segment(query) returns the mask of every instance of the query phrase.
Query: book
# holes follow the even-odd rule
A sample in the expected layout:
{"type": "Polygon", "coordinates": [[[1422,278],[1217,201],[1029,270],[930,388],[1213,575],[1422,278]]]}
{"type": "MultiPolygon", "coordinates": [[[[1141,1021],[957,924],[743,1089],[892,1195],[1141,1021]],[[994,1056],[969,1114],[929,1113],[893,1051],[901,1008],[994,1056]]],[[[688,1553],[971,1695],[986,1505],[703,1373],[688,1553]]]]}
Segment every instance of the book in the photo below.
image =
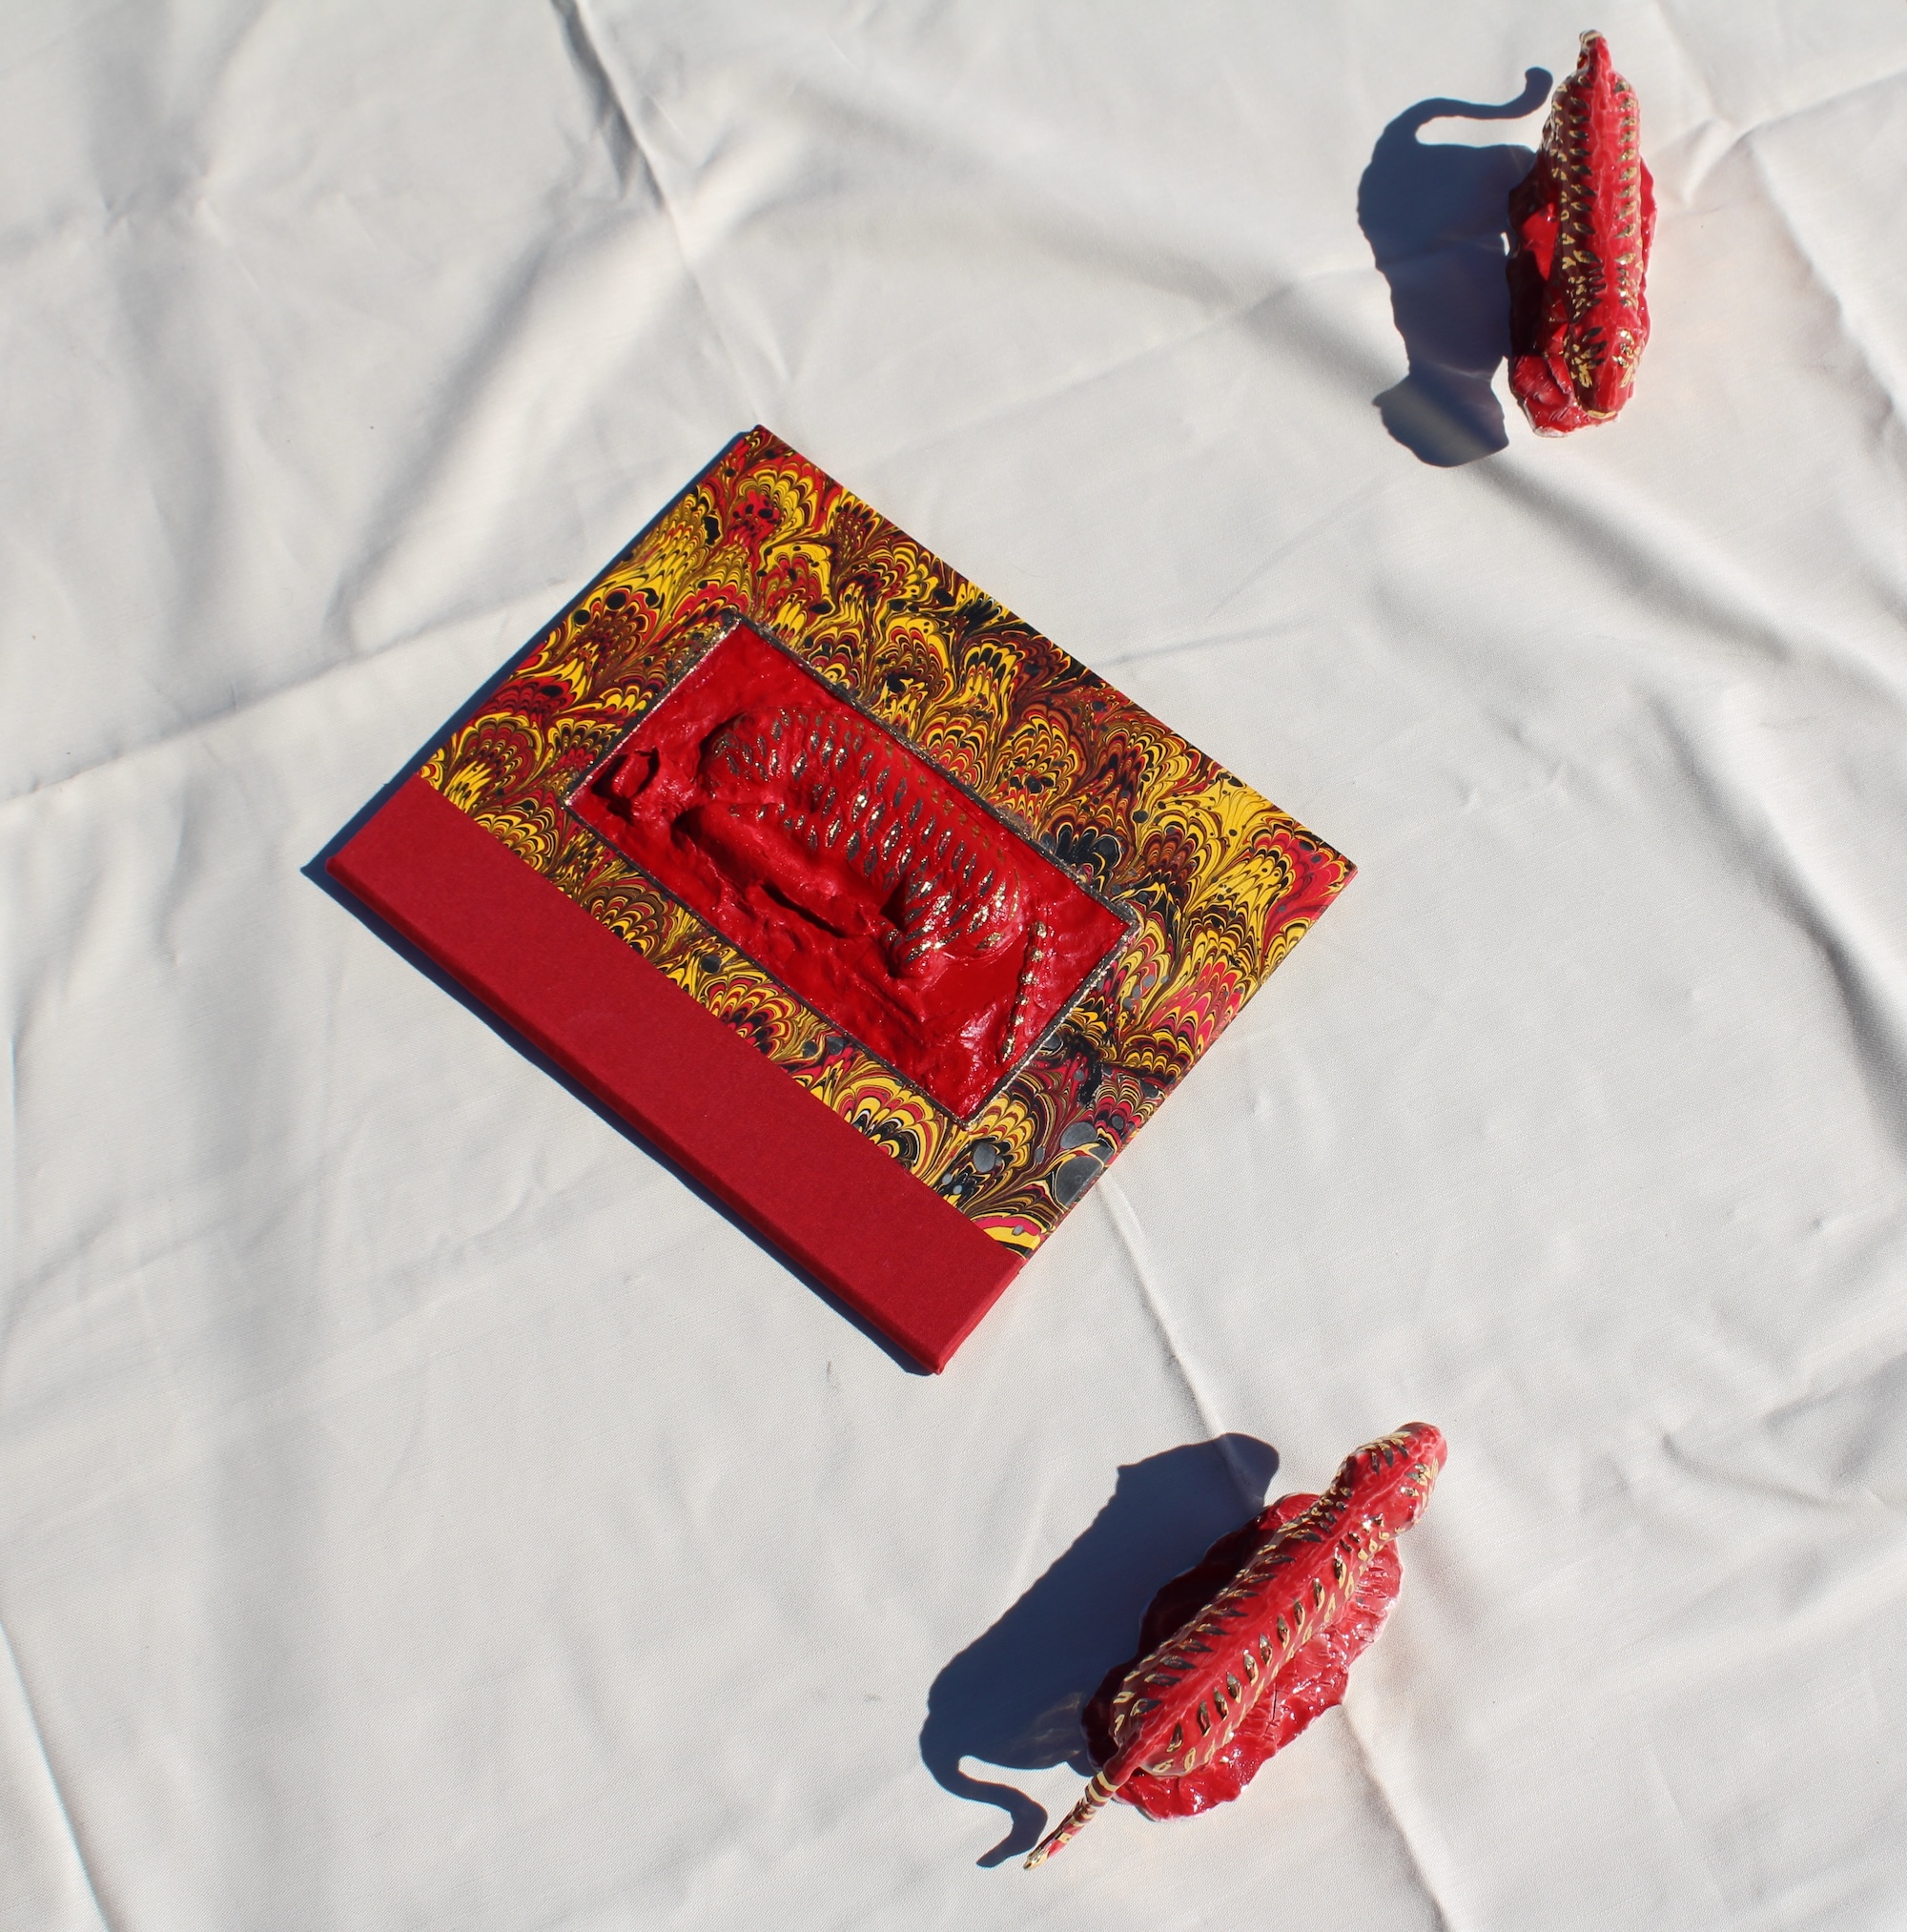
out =
{"type": "Polygon", "coordinates": [[[328,862],[329,872],[474,995],[908,1355],[937,1372],[1022,1266],[1352,876],[1349,861],[1009,611],[764,428],[734,440],[558,617],[328,862]]]}

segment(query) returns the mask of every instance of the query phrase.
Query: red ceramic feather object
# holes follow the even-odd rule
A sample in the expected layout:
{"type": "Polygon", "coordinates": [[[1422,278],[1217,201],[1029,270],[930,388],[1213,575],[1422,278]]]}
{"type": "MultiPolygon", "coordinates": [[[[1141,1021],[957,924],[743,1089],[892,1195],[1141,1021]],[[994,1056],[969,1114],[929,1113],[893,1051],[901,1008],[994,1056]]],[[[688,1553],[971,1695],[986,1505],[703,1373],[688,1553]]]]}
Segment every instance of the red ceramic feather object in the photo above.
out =
{"type": "MultiPolygon", "coordinates": [[[[1141,1770],[1118,1789],[1118,1797],[1154,1819],[1193,1815],[1239,1797],[1263,1763],[1343,1697],[1350,1664],[1377,1634],[1401,1586],[1401,1565],[1394,1548],[1385,1548],[1373,1560],[1349,1607],[1325,1630],[1302,1647],[1247,1713],[1228,1744],[1204,1768],[1183,1776],[1157,1777],[1141,1770]]],[[[1303,1513],[1320,1499],[1304,1494],[1287,1496],[1213,1545],[1200,1564],[1161,1588],[1145,1613],[1138,1640],[1139,1655],[1148,1655],[1200,1611],[1233,1578],[1269,1536],[1303,1513]]],[[[1104,1764],[1113,1757],[1112,1705],[1136,1658],[1115,1667],[1082,1713],[1082,1724],[1095,1764],[1104,1764]]]]}
{"type": "Polygon", "coordinates": [[[1607,42],[1595,31],[1584,33],[1578,68],[1554,94],[1536,162],[1510,196],[1511,391],[1539,434],[1561,434],[1614,417],[1628,400],[1650,328],[1644,280],[1656,218],[1651,179],[1639,153],[1639,111],[1633,90],[1612,68],[1607,42]]]}
{"type": "Polygon", "coordinates": [[[1108,1678],[1084,1716],[1098,1767],[1079,1802],[1026,1860],[1030,1869],[1062,1847],[1107,1800],[1118,1797],[1155,1817],[1188,1815],[1237,1796],[1262,1762],[1341,1696],[1350,1662],[1376,1634],[1401,1577],[1393,1541],[1421,1515],[1446,1452],[1441,1432],[1420,1422],[1355,1451],[1323,1497],[1289,1497],[1214,1547],[1200,1566],[1165,1587],[1149,1611],[1141,1634],[1144,1655],[1108,1678]]]}

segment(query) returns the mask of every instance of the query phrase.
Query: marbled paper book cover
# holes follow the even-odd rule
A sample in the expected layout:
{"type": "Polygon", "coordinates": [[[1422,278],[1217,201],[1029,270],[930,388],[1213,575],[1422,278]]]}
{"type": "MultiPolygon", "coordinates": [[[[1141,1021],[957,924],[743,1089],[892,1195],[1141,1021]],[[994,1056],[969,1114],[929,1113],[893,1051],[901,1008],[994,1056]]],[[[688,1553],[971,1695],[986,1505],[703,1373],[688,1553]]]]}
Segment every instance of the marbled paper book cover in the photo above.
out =
{"type": "Polygon", "coordinates": [[[1052,644],[765,429],[740,437],[537,640],[509,674],[330,862],[331,873],[916,1361],[935,1369],[1351,876],[1347,860],[1052,644]]]}

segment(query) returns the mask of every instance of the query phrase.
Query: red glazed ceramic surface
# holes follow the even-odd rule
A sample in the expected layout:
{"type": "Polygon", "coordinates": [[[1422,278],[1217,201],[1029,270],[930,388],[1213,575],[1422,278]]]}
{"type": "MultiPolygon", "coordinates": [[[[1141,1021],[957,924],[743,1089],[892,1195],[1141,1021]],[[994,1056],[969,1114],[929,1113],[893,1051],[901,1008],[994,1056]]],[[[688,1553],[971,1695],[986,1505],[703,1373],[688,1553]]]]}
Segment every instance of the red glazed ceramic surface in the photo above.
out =
{"type": "Polygon", "coordinates": [[[1242,1785],[1267,1755],[1335,1700],[1330,1679],[1369,1639],[1387,1601],[1377,1565],[1423,1511],[1446,1454],[1443,1436],[1428,1424],[1414,1423],[1352,1453],[1327,1491],[1293,1517],[1275,1521],[1230,1580],[1171,1634],[1131,1666],[1112,1693],[1099,1723],[1107,1755],[1076,1808],[1027,1860],[1030,1869],[1062,1847],[1098,1808],[1140,1775],[1181,1789],[1161,1798],[1160,1813],[1196,1811],[1231,1794],[1222,1784],[1242,1785]],[[1323,1690],[1325,1698],[1280,1737],[1275,1717],[1217,1778],[1186,1788],[1185,1780],[1222,1760],[1265,1697],[1314,1643],[1348,1615],[1370,1626],[1342,1655],[1317,1652],[1300,1670],[1307,1706],[1323,1690]]]}
{"type": "MultiPolygon", "coordinates": [[[[1116,1796],[1154,1819],[1189,1816],[1238,1797],[1263,1763],[1344,1696],[1350,1665],[1379,1632],[1402,1584],[1401,1563],[1393,1546],[1375,1554],[1352,1600],[1335,1621],[1298,1650],[1246,1714],[1228,1743],[1201,1769],[1177,1778],[1138,1771],[1118,1789],[1116,1796]]],[[[1320,1501],[1314,1494],[1285,1496],[1250,1522],[1215,1543],[1199,1564],[1165,1585],[1154,1598],[1141,1624],[1138,1656],[1113,1669],[1081,1716],[1094,1763],[1103,1766],[1115,1754],[1112,1728],[1114,1700],[1134,1666],[1192,1619],[1239,1573],[1268,1539],[1320,1501]]]]}
{"type": "Polygon", "coordinates": [[[1537,432],[1556,435],[1612,419],[1628,401],[1650,326],[1644,281],[1655,217],[1651,178],[1639,152],[1639,110],[1632,89],[1613,69],[1606,40],[1592,31],[1584,34],[1578,69],[1556,92],[1535,165],[1510,195],[1511,390],[1537,432]]]}

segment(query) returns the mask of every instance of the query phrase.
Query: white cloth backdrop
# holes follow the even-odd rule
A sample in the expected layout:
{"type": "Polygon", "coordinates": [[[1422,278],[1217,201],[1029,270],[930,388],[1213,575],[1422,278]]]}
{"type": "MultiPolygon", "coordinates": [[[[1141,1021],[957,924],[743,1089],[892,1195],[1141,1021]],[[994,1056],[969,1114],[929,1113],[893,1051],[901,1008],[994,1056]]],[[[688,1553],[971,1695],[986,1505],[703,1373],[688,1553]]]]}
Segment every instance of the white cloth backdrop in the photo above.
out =
{"type": "Polygon", "coordinates": [[[9,1030],[0,1331],[0,1923],[25,1928],[1193,1927],[1899,1927],[1907,1913],[1907,10],[1894,0],[1481,0],[812,4],[13,3],[0,31],[0,913],[9,1030]],[[304,871],[351,815],[727,438],[759,419],[1353,856],[1363,875],[937,1380],[912,1375],[352,915],[304,871]],[[1246,1511],[1252,1479],[1315,1489],[1356,1442],[1422,1415],[1453,1446],[1392,1621],[1336,1712],[1220,1815],[1156,1828],[1120,1807],[1036,1876],[987,1857],[1077,1794],[1070,1717],[1160,1580],[1246,1511]],[[1595,25],[1638,90],[1662,209],[1638,394],[1616,426],[1540,442],[1512,412],[1499,452],[1467,463],[1372,403],[1406,374],[1379,232],[1426,366],[1442,325],[1487,347],[1444,382],[1487,444],[1495,266],[1470,201],[1541,119],[1440,118],[1379,138],[1421,101],[1509,102],[1595,25]]]}

